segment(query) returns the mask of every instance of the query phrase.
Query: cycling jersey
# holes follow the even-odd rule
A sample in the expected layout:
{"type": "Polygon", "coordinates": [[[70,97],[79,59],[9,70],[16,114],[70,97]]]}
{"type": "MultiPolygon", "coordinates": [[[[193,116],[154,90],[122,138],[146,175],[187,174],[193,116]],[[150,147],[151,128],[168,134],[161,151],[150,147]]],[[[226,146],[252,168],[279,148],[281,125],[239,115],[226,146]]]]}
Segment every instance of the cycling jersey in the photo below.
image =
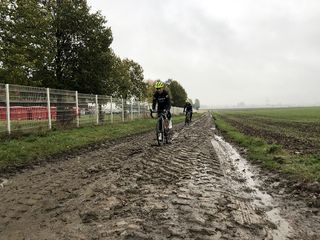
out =
{"type": "Polygon", "coordinates": [[[154,110],[157,103],[158,105],[158,111],[166,110],[169,111],[171,107],[170,98],[168,92],[165,90],[164,90],[161,92],[156,91],[153,96],[153,102],[152,107],[154,110]]]}
{"type": "Polygon", "coordinates": [[[186,103],[184,107],[184,111],[192,111],[192,105],[190,103],[186,103]]]}

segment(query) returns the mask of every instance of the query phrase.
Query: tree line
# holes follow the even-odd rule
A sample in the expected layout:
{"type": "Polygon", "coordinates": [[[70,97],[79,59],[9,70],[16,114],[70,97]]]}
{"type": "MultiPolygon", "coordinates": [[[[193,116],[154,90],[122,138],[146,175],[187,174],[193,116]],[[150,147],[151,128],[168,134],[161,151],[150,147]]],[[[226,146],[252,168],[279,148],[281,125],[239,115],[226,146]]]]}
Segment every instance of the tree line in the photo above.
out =
{"type": "MultiPolygon", "coordinates": [[[[0,82],[5,83],[72,90],[76,90],[83,93],[101,94],[128,99],[144,100],[151,97],[149,82],[144,80],[143,67],[133,60],[128,58],[122,59],[112,50],[111,46],[113,39],[111,28],[107,26],[107,19],[98,12],[92,13],[85,0],[1,0],[0,5],[0,82]]],[[[170,91],[174,106],[182,106],[187,98],[187,94],[181,85],[176,81],[169,79],[166,83],[170,91]]]]}

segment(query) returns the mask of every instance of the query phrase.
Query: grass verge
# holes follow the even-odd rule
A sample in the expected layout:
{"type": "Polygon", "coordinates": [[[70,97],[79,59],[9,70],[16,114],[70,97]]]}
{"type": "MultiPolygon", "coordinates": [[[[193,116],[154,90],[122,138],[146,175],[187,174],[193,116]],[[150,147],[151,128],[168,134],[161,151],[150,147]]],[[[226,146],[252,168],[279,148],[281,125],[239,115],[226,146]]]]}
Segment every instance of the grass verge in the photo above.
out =
{"type": "MultiPolygon", "coordinates": [[[[74,149],[104,140],[109,140],[150,131],[155,128],[155,119],[140,119],[129,122],[109,124],[111,125],[79,128],[57,131],[45,132],[41,134],[36,134],[27,136],[23,136],[15,139],[1,140],[0,151],[0,170],[8,167],[15,166],[26,165],[36,159],[39,159],[74,149]]],[[[173,125],[184,121],[184,116],[173,116],[173,125]]]]}
{"type": "Polygon", "coordinates": [[[220,114],[214,113],[215,123],[217,128],[221,131],[223,135],[238,145],[247,149],[247,156],[248,160],[255,162],[260,163],[265,167],[269,169],[273,169],[289,175],[300,181],[308,181],[306,182],[320,181],[320,155],[295,155],[291,154],[287,151],[280,145],[274,144],[268,144],[265,139],[245,135],[241,133],[235,128],[229,124],[225,122],[220,114]]]}

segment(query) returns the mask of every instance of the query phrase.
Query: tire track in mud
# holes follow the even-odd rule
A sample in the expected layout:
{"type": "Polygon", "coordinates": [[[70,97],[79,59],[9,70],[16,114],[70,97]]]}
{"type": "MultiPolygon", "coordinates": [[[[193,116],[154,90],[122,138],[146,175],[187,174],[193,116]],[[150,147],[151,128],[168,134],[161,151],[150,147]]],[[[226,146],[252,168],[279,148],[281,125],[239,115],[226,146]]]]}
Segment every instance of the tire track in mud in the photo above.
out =
{"type": "Polygon", "coordinates": [[[107,145],[96,150],[71,158],[67,161],[53,163],[30,170],[9,179],[4,187],[0,188],[0,239],[175,239],[273,239],[272,232],[275,227],[266,217],[264,211],[255,207],[250,192],[236,187],[229,176],[237,177],[238,184],[246,180],[237,175],[231,166],[219,160],[211,142],[214,136],[211,119],[207,116],[203,116],[187,127],[177,129],[172,144],[159,147],[154,145],[156,141],[153,133],[144,134],[133,138],[128,138],[112,146],[107,145]]]}

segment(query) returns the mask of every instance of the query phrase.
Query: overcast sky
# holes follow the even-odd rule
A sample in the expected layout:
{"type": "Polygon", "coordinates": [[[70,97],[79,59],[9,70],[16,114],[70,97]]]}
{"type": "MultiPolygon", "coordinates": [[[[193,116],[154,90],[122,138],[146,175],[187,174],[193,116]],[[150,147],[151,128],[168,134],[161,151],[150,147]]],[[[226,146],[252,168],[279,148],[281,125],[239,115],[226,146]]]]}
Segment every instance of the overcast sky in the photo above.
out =
{"type": "Polygon", "coordinates": [[[169,78],[179,81],[192,99],[199,98],[201,104],[212,105],[235,105],[240,102],[257,105],[264,104],[320,104],[320,0],[162,0],[87,0],[93,11],[100,11],[106,18],[113,33],[114,41],[111,46],[121,58],[130,58],[137,62],[143,67],[145,79],[160,79],[165,81],[169,78]]]}

